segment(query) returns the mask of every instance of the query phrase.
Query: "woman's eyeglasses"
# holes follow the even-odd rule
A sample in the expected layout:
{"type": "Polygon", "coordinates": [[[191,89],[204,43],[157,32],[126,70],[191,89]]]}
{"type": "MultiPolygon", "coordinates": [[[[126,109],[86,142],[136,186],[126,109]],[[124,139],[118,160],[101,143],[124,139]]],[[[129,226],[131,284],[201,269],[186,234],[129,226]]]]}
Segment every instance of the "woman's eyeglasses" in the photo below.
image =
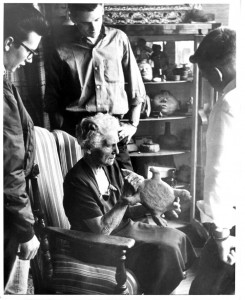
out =
{"type": "Polygon", "coordinates": [[[33,56],[37,56],[38,54],[37,52],[33,50],[28,47],[23,43],[21,42],[17,39],[16,39],[18,43],[26,49],[29,54],[28,54],[27,58],[28,60],[32,58],[33,56]]]}

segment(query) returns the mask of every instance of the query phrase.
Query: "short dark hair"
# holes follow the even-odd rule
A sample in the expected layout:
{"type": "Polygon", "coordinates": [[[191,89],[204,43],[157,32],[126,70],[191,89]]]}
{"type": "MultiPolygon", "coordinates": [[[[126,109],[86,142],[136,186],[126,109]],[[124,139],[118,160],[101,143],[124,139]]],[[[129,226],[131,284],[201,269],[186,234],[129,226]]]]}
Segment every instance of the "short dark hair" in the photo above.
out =
{"type": "Polygon", "coordinates": [[[230,63],[235,63],[236,55],[236,34],[235,30],[222,26],[215,29],[209,32],[204,38],[200,44],[194,55],[190,56],[190,62],[194,63],[198,63],[216,65],[226,65],[230,63]]]}
{"type": "Polygon", "coordinates": [[[92,3],[81,4],[77,3],[72,3],[74,4],[68,4],[68,8],[71,14],[74,15],[76,14],[76,11],[93,11],[99,6],[103,6],[103,3],[96,3],[92,4],[92,3]]]}
{"type": "Polygon", "coordinates": [[[27,39],[28,34],[32,31],[36,32],[39,36],[44,36],[48,34],[48,24],[43,15],[31,4],[25,4],[4,4],[4,41],[7,37],[11,36],[19,40],[19,41],[23,41],[27,39]]]}

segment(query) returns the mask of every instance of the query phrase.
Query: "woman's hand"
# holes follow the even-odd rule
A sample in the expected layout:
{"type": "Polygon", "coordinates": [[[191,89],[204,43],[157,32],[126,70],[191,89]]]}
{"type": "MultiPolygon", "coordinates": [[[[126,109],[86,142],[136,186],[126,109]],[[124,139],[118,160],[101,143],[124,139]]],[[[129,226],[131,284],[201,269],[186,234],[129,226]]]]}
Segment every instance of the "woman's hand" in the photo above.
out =
{"type": "Polygon", "coordinates": [[[140,202],[140,197],[139,193],[136,193],[132,195],[122,194],[121,199],[121,201],[125,204],[131,205],[132,206],[140,202]]]}
{"type": "Polygon", "coordinates": [[[143,182],[144,181],[144,177],[130,170],[124,169],[122,169],[122,172],[125,177],[124,178],[124,187],[125,193],[132,194],[136,193],[139,187],[143,182]]]}
{"type": "Polygon", "coordinates": [[[144,177],[130,170],[124,169],[122,169],[123,175],[125,176],[124,179],[124,184],[123,188],[122,197],[123,201],[128,203],[130,205],[134,205],[139,202],[140,202],[140,195],[138,191],[138,188],[144,180],[144,177]]]}

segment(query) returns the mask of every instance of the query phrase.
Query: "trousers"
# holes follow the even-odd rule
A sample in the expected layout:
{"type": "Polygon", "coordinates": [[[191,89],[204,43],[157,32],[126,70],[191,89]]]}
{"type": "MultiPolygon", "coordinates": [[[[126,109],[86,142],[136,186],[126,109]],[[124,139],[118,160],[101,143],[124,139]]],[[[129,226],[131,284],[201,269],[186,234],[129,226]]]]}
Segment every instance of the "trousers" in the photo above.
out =
{"type": "Polygon", "coordinates": [[[230,266],[220,260],[217,245],[215,241],[211,238],[209,238],[206,243],[202,251],[201,255],[197,274],[191,285],[189,293],[191,295],[231,295],[235,293],[235,265],[230,266]]]}

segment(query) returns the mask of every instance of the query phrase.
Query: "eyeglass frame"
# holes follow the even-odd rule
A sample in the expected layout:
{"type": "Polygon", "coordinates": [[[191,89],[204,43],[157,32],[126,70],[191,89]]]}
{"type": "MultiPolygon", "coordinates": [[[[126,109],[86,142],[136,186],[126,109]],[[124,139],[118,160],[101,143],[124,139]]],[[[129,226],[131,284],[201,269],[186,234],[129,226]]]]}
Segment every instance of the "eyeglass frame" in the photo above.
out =
{"type": "Polygon", "coordinates": [[[15,38],[15,39],[17,42],[18,43],[26,49],[29,53],[27,56],[28,61],[31,57],[36,56],[39,54],[35,51],[26,46],[26,45],[19,40],[15,38]]]}

